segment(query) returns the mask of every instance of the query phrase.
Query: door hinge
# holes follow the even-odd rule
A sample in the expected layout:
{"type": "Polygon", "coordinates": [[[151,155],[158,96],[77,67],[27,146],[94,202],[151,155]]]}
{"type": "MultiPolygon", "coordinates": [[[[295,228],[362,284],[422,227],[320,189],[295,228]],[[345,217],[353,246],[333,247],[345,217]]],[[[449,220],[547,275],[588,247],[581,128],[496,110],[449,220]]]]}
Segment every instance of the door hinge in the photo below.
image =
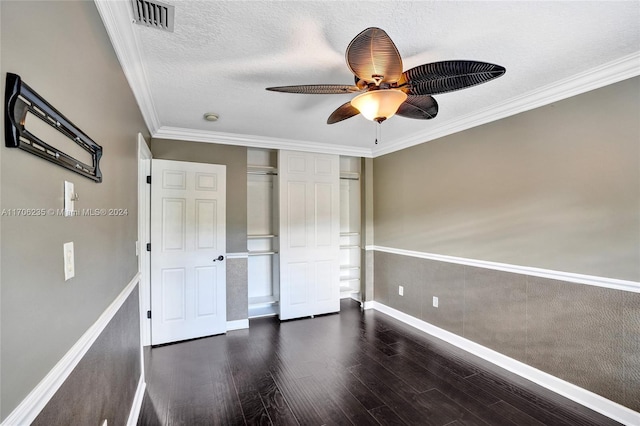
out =
{"type": "Polygon", "coordinates": [[[151,310],[148,310],[147,313],[147,318],[150,319],[151,319],[151,310]]]}
{"type": "Polygon", "coordinates": [[[146,246],[146,250],[149,252],[151,252],[151,243],[147,243],[146,246]]]}
{"type": "Polygon", "coordinates": [[[147,184],[151,184],[151,175],[148,175],[146,178],[146,180],[147,184]]]}

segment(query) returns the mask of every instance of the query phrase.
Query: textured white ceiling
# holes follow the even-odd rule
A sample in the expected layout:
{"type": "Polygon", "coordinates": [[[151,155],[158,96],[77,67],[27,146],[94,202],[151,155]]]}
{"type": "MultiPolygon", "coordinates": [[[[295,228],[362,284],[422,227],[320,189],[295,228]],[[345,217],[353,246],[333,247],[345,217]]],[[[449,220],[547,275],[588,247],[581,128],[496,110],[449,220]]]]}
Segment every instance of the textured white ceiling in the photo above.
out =
{"type": "Polygon", "coordinates": [[[640,50],[640,2],[582,1],[425,1],[417,2],[395,1],[189,1],[169,0],[175,7],[175,31],[170,33],[125,22],[119,25],[131,25],[147,87],[135,88],[149,95],[160,128],[177,128],[215,134],[238,134],[253,139],[299,141],[332,145],[337,144],[365,151],[374,149],[375,124],[359,116],[328,126],[325,121],[332,111],[354,95],[306,95],[269,92],[264,89],[270,86],[325,83],[353,84],[353,76],[345,65],[344,52],[351,39],[366,27],[376,26],[385,30],[395,43],[403,59],[405,70],[423,63],[455,59],[477,60],[502,65],[508,70],[504,76],[479,86],[436,96],[440,108],[439,115],[433,120],[414,120],[396,116],[382,124],[382,144],[411,139],[420,140],[422,134],[517,99],[630,55],[637,57],[640,50]],[[211,123],[202,118],[206,111],[220,114],[219,122],[211,123]]]}

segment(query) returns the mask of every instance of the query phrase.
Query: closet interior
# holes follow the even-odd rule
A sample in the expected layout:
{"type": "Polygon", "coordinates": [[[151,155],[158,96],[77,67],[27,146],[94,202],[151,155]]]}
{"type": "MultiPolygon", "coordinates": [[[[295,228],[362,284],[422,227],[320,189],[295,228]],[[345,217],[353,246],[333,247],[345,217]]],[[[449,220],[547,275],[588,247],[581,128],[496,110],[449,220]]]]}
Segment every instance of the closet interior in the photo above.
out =
{"type": "Polygon", "coordinates": [[[361,173],[361,159],[357,157],[340,156],[340,298],[350,297],[360,301],[361,277],[361,187],[360,183],[361,173]]]}
{"type": "Polygon", "coordinates": [[[247,153],[247,229],[248,269],[248,296],[249,318],[277,315],[279,298],[278,217],[277,186],[278,182],[277,151],[265,149],[248,148],[247,153]]]}
{"type": "MultiPolygon", "coordinates": [[[[280,295],[279,270],[278,207],[278,150],[250,148],[247,151],[247,224],[248,274],[248,298],[249,318],[278,315],[280,295]]],[[[360,301],[361,283],[361,159],[357,157],[340,156],[340,298],[350,297],[360,301]]]]}

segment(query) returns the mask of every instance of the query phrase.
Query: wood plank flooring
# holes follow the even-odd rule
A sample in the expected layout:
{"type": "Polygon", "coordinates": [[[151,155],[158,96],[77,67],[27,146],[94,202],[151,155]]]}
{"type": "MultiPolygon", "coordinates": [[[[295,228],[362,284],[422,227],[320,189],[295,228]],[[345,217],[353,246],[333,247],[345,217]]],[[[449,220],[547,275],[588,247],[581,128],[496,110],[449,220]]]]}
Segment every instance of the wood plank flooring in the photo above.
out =
{"type": "Polygon", "coordinates": [[[360,310],[357,303],[348,299],[342,301],[340,314],[283,322],[270,318],[250,320],[250,329],[146,350],[145,356],[147,388],[138,424],[145,425],[494,425],[612,425],[616,422],[456,348],[405,325],[379,312],[360,310]]]}

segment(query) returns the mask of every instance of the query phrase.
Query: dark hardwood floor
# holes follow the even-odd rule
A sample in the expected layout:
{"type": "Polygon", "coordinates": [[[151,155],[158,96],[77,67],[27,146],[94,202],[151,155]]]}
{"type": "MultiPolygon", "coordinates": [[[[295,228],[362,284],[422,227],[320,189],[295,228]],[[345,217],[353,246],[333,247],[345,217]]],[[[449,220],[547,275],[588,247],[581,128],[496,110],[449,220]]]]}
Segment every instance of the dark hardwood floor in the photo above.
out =
{"type": "Polygon", "coordinates": [[[456,348],[405,325],[381,313],[372,311],[362,312],[355,301],[343,300],[340,314],[283,322],[270,318],[250,320],[250,329],[151,349],[146,352],[146,372],[147,388],[138,425],[269,425],[379,425],[608,425],[616,422],[456,348]]]}

